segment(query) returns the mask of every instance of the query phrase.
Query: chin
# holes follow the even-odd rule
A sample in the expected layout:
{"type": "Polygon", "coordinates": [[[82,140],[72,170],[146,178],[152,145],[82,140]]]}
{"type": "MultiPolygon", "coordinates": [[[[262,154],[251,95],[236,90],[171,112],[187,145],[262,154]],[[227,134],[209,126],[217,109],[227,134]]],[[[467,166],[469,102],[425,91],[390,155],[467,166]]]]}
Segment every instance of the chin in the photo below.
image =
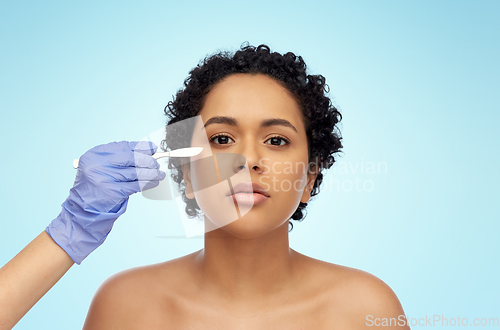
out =
{"type": "Polygon", "coordinates": [[[241,218],[228,224],[220,229],[237,238],[246,240],[255,239],[266,235],[275,230],[288,221],[284,220],[273,220],[268,217],[259,219],[248,214],[241,218]]]}

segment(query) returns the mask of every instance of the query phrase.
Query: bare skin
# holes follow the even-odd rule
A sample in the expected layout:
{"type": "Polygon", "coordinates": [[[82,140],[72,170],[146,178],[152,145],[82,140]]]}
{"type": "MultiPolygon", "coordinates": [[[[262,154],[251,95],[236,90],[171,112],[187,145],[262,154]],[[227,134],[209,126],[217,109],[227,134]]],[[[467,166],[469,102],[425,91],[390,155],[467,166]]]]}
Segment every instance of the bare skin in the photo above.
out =
{"type": "Polygon", "coordinates": [[[202,258],[203,250],[165,263],[128,270],[115,275],[104,282],[96,294],[88,314],[84,329],[366,329],[366,315],[382,318],[397,318],[404,313],[396,296],[388,286],[377,278],[367,273],[350,268],[324,262],[305,256],[290,249],[290,255],[294,269],[284,288],[270,292],[267,296],[231,299],[221,294],[207,292],[197,261],[202,258]]]}
{"type": "MultiPolygon", "coordinates": [[[[270,197],[263,203],[255,206],[239,220],[205,233],[204,249],[184,257],[159,264],[125,271],[110,278],[98,290],[90,307],[84,329],[354,329],[367,328],[367,316],[396,319],[405,313],[393,291],[379,279],[365,272],[313,259],[290,249],[288,237],[288,220],[300,202],[307,202],[316,176],[314,170],[306,173],[283,171],[287,163],[308,163],[307,137],[301,111],[296,101],[288,91],[271,78],[261,75],[236,74],[226,78],[211,90],[200,113],[205,124],[213,117],[233,118],[233,124],[219,122],[206,126],[206,134],[212,142],[212,153],[230,152],[245,155],[252,180],[266,187],[270,197]],[[294,127],[279,125],[261,127],[262,119],[278,118],[285,120],[294,127]],[[298,189],[285,190],[271,182],[299,182],[298,189]],[[289,144],[267,143],[276,135],[287,138],[289,144]],[[216,138],[223,132],[228,138],[216,138]]],[[[205,212],[205,225],[211,229],[217,220],[209,205],[196,190],[197,169],[186,166],[183,171],[187,198],[195,198],[205,212]]],[[[196,134],[191,145],[196,144],[196,134]]]]}
{"type": "Polygon", "coordinates": [[[71,267],[74,263],[67,253],[53,241],[51,237],[44,231],[38,236],[12,259],[0,269],[0,330],[11,329],[52,287],[71,267]]]}

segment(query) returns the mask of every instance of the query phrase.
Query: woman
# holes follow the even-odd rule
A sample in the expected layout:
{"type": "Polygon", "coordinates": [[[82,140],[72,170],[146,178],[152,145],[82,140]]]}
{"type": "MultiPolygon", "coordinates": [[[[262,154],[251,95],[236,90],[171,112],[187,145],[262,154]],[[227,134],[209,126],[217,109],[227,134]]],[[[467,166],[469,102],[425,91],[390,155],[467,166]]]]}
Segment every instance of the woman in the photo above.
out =
{"type": "MultiPolygon", "coordinates": [[[[324,171],[332,166],[335,160],[333,156],[343,147],[337,125],[342,117],[325,94],[326,85],[324,77],[308,75],[302,58],[289,53],[283,55],[271,52],[266,45],[257,47],[245,46],[234,54],[224,53],[215,54],[191,71],[184,88],[165,109],[170,125],[197,116],[201,117],[204,131],[194,127],[189,131],[190,145],[197,146],[205,137],[211,145],[200,154],[184,164],[170,158],[169,167],[186,203],[186,213],[192,217],[203,214],[206,232],[203,249],[181,258],[154,265],[131,269],[112,276],[101,285],[92,302],[83,329],[348,329],[365,328],[374,324],[373,320],[396,320],[389,325],[405,328],[402,307],[392,290],[379,279],[365,272],[313,259],[290,249],[288,238],[290,219],[302,221],[304,210],[310,198],[318,194],[324,171]],[[206,193],[206,168],[200,160],[213,156],[216,163],[227,154],[244,156],[230,160],[229,170],[235,185],[229,184],[229,192],[224,196],[224,189],[215,188],[206,193]],[[236,209],[237,219],[225,218],[232,205],[236,209]],[[306,164],[305,170],[295,170],[301,167],[296,164],[306,164]]],[[[80,262],[104,240],[115,218],[101,226],[99,234],[64,235],[65,245],[58,243],[72,259],[80,262]],[[69,248],[68,237],[86,236],[87,248],[69,248]]],[[[122,204],[108,204],[107,208],[101,205],[108,217],[123,210],[122,204]]],[[[168,133],[163,143],[171,149],[176,149],[175,141],[180,139],[168,133]]],[[[144,160],[143,167],[153,171],[159,167],[144,160]]],[[[147,179],[156,183],[164,177],[151,175],[147,179]]],[[[58,226],[54,225],[51,237],[56,241],[58,226]]],[[[60,270],[67,266],[68,259],[60,261],[60,270]]]]}

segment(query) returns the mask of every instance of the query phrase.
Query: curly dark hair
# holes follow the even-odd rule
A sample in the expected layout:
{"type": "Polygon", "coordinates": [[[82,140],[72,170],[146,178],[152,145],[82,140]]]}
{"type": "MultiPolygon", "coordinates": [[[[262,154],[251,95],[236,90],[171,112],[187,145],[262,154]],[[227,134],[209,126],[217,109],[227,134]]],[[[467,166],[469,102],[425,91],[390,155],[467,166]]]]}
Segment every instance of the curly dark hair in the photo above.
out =
{"type": "MultiPolygon", "coordinates": [[[[305,123],[308,142],[309,163],[317,164],[318,174],[311,192],[311,198],[319,193],[323,177],[323,169],[329,169],[335,162],[334,154],[342,152],[341,135],[337,124],[341,121],[342,115],[327,96],[329,88],[322,75],[309,75],[306,71],[306,65],[301,56],[296,56],[292,51],[282,55],[276,52],[271,52],[269,47],[263,44],[256,47],[243,43],[238,51],[234,53],[223,51],[205,57],[195,68],[191,70],[184,82],[184,88],[178,91],[172,101],[168,103],[164,110],[168,118],[167,125],[173,124],[198,115],[202,109],[206,96],[215,85],[229,75],[238,73],[257,74],[262,74],[274,79],[287,89],[294,95],[302,110],[305,123]]],[[[189,217],[193,218],[200,215],[201,211],[195,199],[190,199],[186,197],[182,170],[179,159],[170,158],[168,167],[172,172],[171,177],[177,184],[183,200],[186,204],[185,210],[189,217]]],[[[191,128],[184,128],[181,132],[174,130],[168,131],[165,139],[161,141],[161,147],[164,151],[177,149],[186,146],[174,145],[179,139],[175,135],[188,133],[191,128]]],[[[305,217],[304,213],[307,203],[301,202],[290,220],[302,221],[305,217]]],[[[294,228],[290,221],[290,231],[294,228]]]]}

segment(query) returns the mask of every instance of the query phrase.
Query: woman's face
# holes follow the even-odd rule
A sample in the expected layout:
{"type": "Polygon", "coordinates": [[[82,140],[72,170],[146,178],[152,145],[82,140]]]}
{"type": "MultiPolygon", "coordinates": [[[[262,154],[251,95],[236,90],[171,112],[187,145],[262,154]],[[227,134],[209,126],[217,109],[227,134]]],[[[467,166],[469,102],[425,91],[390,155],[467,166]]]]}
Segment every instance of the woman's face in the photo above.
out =
{"type": "MultiPolygon", "coordinates": [[[[214,228],[219,228],[237,237],[249,239],[261,236],[284,224],[293,214],[301,201],[306,203],[310,197],[310,191],[317,175],[308,172],[308,146],[306,132],[300,107],[289,91],[272,78],[263,75],[233,74],[215,85],[208,94],[203,107],[200,113],[210,145],[210,150],[204,150],[196,159],[208,156],[210,152],[218,159],[229,159],[230,165],[218,165],[226,168],[217,170],[225,172],[224,177],[230,172],[232,186],[242,181],[260,184],[267,198],[249,193],[242,193],[227,197],[226,193],[227,189],[214,187],[213,191],[204,194],[197,187],[203,186],[202,181],[207,178],[207,171],[214,171],[194,160],[189,167],[185,167],[184,176],[187,197],[196,199],[205,216],[205,222],[211,222],[214,228]],[[240,210],[236,221],[227,221],[223,216],[230,214],[229,206],[240,210]],[[226,158],[231,155],[239,154],[245,157],[232,157],[226,158]]],[[[199,128],[195,128],[191,145],[196,147],[199,128]]]]}

